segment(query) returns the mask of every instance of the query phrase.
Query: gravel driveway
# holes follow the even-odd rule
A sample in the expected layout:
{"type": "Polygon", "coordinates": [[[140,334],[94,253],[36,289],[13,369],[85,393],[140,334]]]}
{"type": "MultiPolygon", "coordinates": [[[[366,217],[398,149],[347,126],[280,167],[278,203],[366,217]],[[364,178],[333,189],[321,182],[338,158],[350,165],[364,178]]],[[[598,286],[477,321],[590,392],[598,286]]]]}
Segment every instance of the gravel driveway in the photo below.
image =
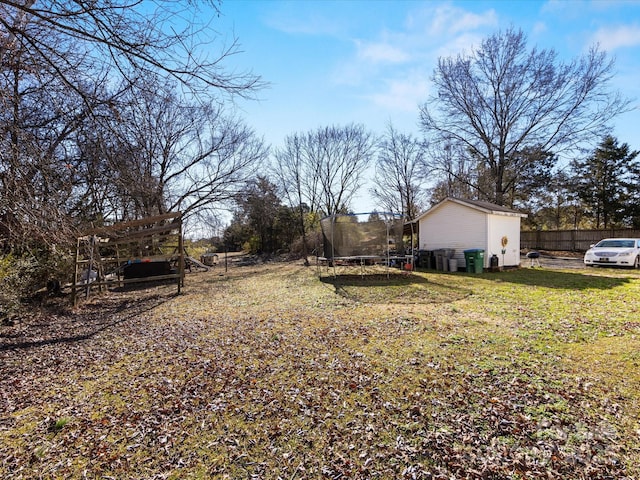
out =
{"type": "MultiPolygon", "coordinates": [[[[540,267],[545,268],[572,269],[585,269],[587,268],[583,262],[582,256],[578,257],[547,256],[546,256],[542,254],[539,259],[540,267]]],[[[522,255],[520,265],[522,267],[529,267],[531,264],[531,260],[524,255],[522,255]]]]}

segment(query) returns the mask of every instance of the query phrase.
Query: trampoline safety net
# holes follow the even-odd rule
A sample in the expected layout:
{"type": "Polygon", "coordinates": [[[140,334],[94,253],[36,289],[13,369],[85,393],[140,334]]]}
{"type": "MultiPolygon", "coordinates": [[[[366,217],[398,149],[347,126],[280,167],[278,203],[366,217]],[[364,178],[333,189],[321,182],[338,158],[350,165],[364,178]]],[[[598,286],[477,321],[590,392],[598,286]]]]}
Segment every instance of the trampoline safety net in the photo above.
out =
{"type": "Polygon", "coordinates": [[[374,212],[370,213],[330,215],[320,220],[324,247],[324,255],[326,259],[375,257],[384,258],[389,256],[404,255],[403,234],[403,217],[398,214],[374,212]]]}

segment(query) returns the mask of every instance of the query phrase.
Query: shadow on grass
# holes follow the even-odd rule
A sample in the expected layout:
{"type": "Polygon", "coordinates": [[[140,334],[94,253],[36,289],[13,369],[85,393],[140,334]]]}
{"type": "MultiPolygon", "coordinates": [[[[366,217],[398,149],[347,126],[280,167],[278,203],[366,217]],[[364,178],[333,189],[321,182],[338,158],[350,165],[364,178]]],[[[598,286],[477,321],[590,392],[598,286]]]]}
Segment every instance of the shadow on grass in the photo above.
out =
{"type": "Polygon", "coordinates": [[[90,339],[98,334],[134,319],[144,313],[152,310],[177,294],[164,295],[152,294],[144,298],[109,301],[99,299],[96,303],[86,304],[82,313],[76,313],[56,314],[43,309],[38,316],[31,319],[25,319],[21,326],[20,332],[13,332],[0,335],[0,351],[22,350],[44,346],[80,342],[90,339]]]}
{"type": "Polygon", "coordinates": [[[499,284],[510,283],[530,287],[548,288],[561,290],[612,289],[623,286],[640,277],[634,273],[614,271],[584,273],[539,269],[516,269],[499,272],[477,274],[464,272],[448,273],[429,271],[420,271],[410,275],[395,273],[389,275],[379,274],[320,276],[320,282],[332,286],[336,294],[353,301],[368,303],[396,303],[421,304],[454,302],[464,298],[479,290],[490,289],[492,283],[499,284]]]}
{"type": "Polygon", "coordinates": [[[463,285],[457,286],[445,283],[434,282],[421,275],[409,275],[398,273],[393,273],[388,276],[384,274],[346,275],[327,276],[319,278],[322,283],[333,286],[336,294],[353,301],[368,303],[408,303],[413,304],[446,303],[457,301],[470,295],[472,291],[463,285]]]}
{"type": "Polygon", "coordinates": [[[628,271],[603,271],[583,273],[544,269],[522,269],[508,270],[501,272],[477,274],[465,273],[459,273],[459,275],[471,278],[476,277],[486,280],[546,288],[574,290],[593,289],[611,289],[627,284],[640,277],[628,271]]]}

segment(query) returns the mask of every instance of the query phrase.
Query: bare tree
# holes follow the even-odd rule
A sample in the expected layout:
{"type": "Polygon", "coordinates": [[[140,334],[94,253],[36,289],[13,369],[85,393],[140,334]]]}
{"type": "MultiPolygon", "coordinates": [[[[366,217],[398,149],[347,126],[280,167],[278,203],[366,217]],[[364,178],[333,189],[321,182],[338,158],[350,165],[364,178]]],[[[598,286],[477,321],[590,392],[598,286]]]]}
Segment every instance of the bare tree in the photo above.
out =
{"type": "Polygon", "coordinates": [[[295,133],[285,137],[284,146],[274,151],[275,169],[278,185],[282,192],[286,201],[297,213],[297,220],[298,230],[302,240],[302,254],[306,265],[309,266],[307,246],[307,233],[309,228],[313,228],[313,225],[308,225],[307,216],[308,212],[312,214],[317,210],[319,198],[319,178],[316,172],[317,166],[312,164],[307,154],[305,136],[295,133]]]}
{"type": "MultiPolygon", "coordinates": [[[[22,251],[36,245],[40,248],[47,244],[60,243],[69,232],[71,225],[66,214],[66,207],[72,194],[74,177],[69,158],[74,155],[73,137],[90,113],[99,110],[103,102],[105,78],[98,75],[89,81],[75,68],[83,63],[83,56],[73,49],[73,42],[51,41],[61,54],[65,53],[69,64],[60,66],[57,70],[47,64],[40,63],[28,44],[24,44],[17,37],[11,40],[11,55],[2,56],[0,64],[0,141],[2,145],[0,159],[0,236],[15,249],[22,251]],[[76,81],[77,89],[69,91],[67,84],[61,81],[61,74],[76,81]]],[[[29,31],[34,35],[44,35],[45,31],[40,23],[34,22],[29,25],[29,31]]]]}
{"type": "Polygon", "coordinates": [[[197,7],[198,3],[211,6],[215,14],[219,14],[218,1],[190,1],[156,0],[150,4],[137,0],[52,0],[44,3],[30,0],[20,2],[0,0],[0,63],[12,56],[17,44],[27,47],[38,61],[56,71],[64,84],[82,94],[83,90],[75,77],[68,75],[70,68],[77,69],[76,58],[70,58],[58,48],[58,43],[72,41],[84,54],[82,71],[89,73],[86,66],[90,64],[103,71],[109,70],[113,76],[117,72],[132,83],[138,78],[151,73],[171,77],[194,91],[212,89],[235,95],[250,96],[255,89],[263,86],[260,78],[250,73],[227,72],[223,67],[224,60],[238,51],[238,44],[235,38],[226,45],[220,43],[218,56],[209,59],[210,43],[221,38],[202,15],[197,7]],[[38,24],[46,33],[33,29],[32,24],[38,24]]]}
{"type": "Polygon", "coordinates": [[[208,3],[217,15],[218,2],[158,0],[146,3],[139,0],[52,0],[48,2],[0,0],[0,251],[31,255],[40,273],[28,273],[38,281],[71,245],[82,222],[111,220],[181,208],[189,216],[219,207],[219,202],[228,201],[254,172],[258,162],[266,155],[266,149],[253,132],[222,108],[225,101],[237,96],[251,97],[262,84],[259,76],[225,69],[226,59],[239,51],[235,38],[225,43],[195,7],[208,3]],[[181,87],[167,90],[164,83],[181,87]],[[219,49],[210,48],[213,41],[219,49]]]}
{"type": "Polygon", "coordinates": [[[309,228],[313,228],[313,219],[317,220],[319,215],[327,215],[349,210],[351,200],[363,182],[363,174],[370,162],[375,150],[375,142],[371,134],[360,125],[350,125],[343,127],[325,127],[303,134],[292,134],[285,139],[284,146],[275,150],[274,155],[277,180],[286,200],[292,208],[296,209],[299,229],[303,242],[303,255],[308,265],[306,240],[309,228]]]}
{"type": "Polygon", "coordinates": [[[595,47],[582,57],[568,63],[559,62],[555,51],[533,49],[527,52],[525,35],[520,31],[510,29],[505,32],[492,35],[483,41],[479,48],[468,55],[460,55],[456,58],[440,58],[432,78],[438,92],[421,107],[421,127],[431,141],[443,145],[455,143],[473,160],[478,162],[490,177],[492,189],[483,193],[486,199],[503,205],[510,184],[517,184],[519,178],[530,165],[532,157],[520,155],[525,149],[534,147],[543,151],[571,150],[600,137],[614,117],[629,108],[629,101],[607,90],[613,73],[613,61],[595,47]]]}
{"type": "Polygon", "coordinates": [[[305,139],[305,151],[309,164],[308,174],[313,176],[318,182],[318,205],[321,212],[326,215],[333,214],[348,210],[352,199],[364,181],[363,176],[364,172],[370,164],[375,151],[375,140],[371,133],[367,132],[363,126],[353,124],[343,127],[335,126],[320,128],[314,132],[310,132],[305,139]]]}
{"type": "Polygon", "coordinates": [[[319,200],[320,182],[317,172],[317,165],[311,163],[308,152],[309,140],[304,134],[293,133],[285,138],[284,146],[274,151],[275,169],[280,187],[291,206],[306,205],[312,212],[317,209],[319,200]]]}
{"type": "MultiPolygon", "coordinates": [[[[220,114],[222,102],[219,93],[250,97],[262,84],[259,78],[249,73],[226,72],[223,65],[228,57],[237,53],[236,39],[225,45],[207,23],[199,20],[197,5],[209,4],[218,13],[218,2],[181,2],[162,0],[150,3],[122,0],[110,1],[54,0],[47,2],[0,0],[0,128],[2,151],[0,158],[0,241],[24,244],[23,239],[54,241],[70,226],[69,213],[92,219],[114,215],[124,204],[113,205],[132,192],[133,180],[123,189],[127,163],[132,161],[129,138],[124,142],[114,141],[110,136],[122,140],[123,125],[113,126],[127,120],[120,103],[124,94],[140,93],[145,85],[140,80],[159,77],[171,78],[187,90],[190,97],[207,105],[205,127],[199,134],[202,147],[195,155],[201,155],[198,187],[188,192],[171,188],[171,196],[154,198],[155,205],[143,205],[140,211],[168,208],[178,204],[193,212],[212,198],[211,191],[222,191],[210,184],[227,185],[230,170],[240,170],[244,160],[239,160],[240,149],[245,149],[249,163],[256,158],[252,153],[264,149],[251,132],[236,119],[220,114]],[[214,41],[219,43],[218,57],[211,58],[204,47],[214,41]],[[120,183],[115,182],[112,172],[121,172],[120,183]],[[116,158],[124,163],[117,168],[112,165],[116,158]],[[206,163],[212,171],[202,173],[206,163]]],[[[148,194],[154,181],[156,193],[169,191],[153,171],[137,177],[148,194]]],[[[141,103],[150,95],[140,94],[141,103]]],[[[171,173],[170,180],[181,176],[171,173]]],[[[187,166],[190,176],[195,169],[187,166]]]]}
{"type": "Polygon", "coordinates": [[[425,150],[422,144],[411,136],[400,133],[389,123],[385,137],[380,142],[376,165],[376,172],[374,178],[374,186],[371,190],[372,195],[380,201],[385,210],[400,213],[406,218],[411,219],[416,218],[425,204],[425,188],[427,169],[425,162],[425,150]]]}
{"type": "Polygon", "coordinates": [[[262,141],[238,119],[224,114],[223,108],[216,104],[205,105],[200,102],[189,102],[177,96],[173,84],[157,79],[148,79],[140,89],[133,89],[112,108],[113,114],[109,125],[102,127],[102,136],[90,140],[99,144],[82,145],[84,153],[90,151],[102,157],[108,168],[107,175],[116,191],[113,208],[114,220],[139,217],[180,210],[186,218],[193,215],[209,216],[211,212],[233,202],[236,195],[256,173],[259,166],[268,153],[262,141]]]}
{"type": "Polygon", "coordinates": [[[311,211],[323,214],[332,214],[349,208],[351,199],[363,183],[362,174],[369,165],[375,150],[374,137],[361,126],[350,125],[345,127],[325,127],[303,134],[293,134],[287,137],[283,147],[275,150],[274,154],[276,171],[279,183],[290,206],[304,206],[311,211]]]}

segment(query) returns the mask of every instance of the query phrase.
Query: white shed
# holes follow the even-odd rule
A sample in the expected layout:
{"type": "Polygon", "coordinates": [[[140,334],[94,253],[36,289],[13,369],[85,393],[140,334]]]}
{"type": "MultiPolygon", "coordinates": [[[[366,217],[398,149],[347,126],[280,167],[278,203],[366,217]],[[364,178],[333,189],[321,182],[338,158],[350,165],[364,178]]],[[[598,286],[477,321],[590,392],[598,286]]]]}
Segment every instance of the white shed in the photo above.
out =
{"type": "Polygon", "coordinates": [[[484,249],[484,267],[488,269],[491,255],[497,255],[500,266],[518,266],[520,262],[520,229],[521,217],[526,219],[527,215],[508,208],[487,202],[472,200],[466,200],[448,197],[418,217],[415,221],[418,225],[419,249],[431,251],[443,248],[455,249],[454,256],[460,269],[465,266],[464,250],[475,249],[484,249]]]}

